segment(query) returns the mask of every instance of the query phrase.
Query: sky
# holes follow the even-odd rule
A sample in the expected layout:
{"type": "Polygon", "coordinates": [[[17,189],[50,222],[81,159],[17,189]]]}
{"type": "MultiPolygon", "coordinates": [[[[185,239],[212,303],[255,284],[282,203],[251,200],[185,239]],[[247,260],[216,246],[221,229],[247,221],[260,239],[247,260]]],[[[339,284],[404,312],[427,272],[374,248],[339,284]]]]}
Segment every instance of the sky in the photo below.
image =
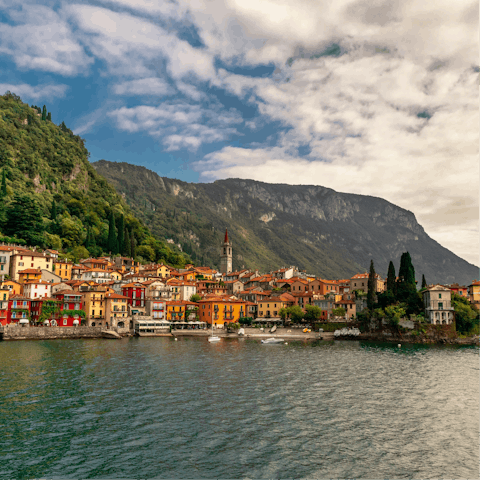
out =
{"type": "Polygon", "coordinates": [[[224,178],[246,178],[273,183],[320,185],[339,191],[381,197],[412,212],[431,237],[469,262],[479,265],[479,97],[478,1],[463,0],[410,1],[342,0],[327,3],[310,0],[124,0],[44,1],[0,0],[0,93],[10,90],[29,103],[47,107],[55,124],[63,121],[85,140],[93,161],[104,159],[142,165],[164,176],[191,182],[208,182],[224,178]]]}

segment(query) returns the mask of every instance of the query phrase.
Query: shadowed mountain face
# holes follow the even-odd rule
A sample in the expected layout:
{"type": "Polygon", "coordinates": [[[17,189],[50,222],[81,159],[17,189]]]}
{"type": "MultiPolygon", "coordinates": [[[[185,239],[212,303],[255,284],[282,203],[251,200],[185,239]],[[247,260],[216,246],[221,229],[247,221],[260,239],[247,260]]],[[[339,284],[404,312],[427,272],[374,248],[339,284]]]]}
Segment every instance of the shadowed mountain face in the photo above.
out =
{"type": "Polygon", "coordinates": [[[249,267],[267,271],[284,266],[294,265],[325,278],[346,278],[356,273],[366,271],[373,258],[377,273],[386,276],[389,261],[393,260],[397,273],[401,254],[409,250],[416,272],[417,281],[424,274],[428,283],[435,282],[469,284],[478,276],[478,268],[457,256],[430,238],[416,220],[414,214],[380,198],[342,193],[319,186],[270,184],[249,180],[229,179],[207,184],[193,184],[162,177],[143,167],[101,160],[92,165],[125,197],[136,213],[145,219],[153,232],[182,245],[183,249],[200,261],[218,266],[219,247],[227,226],[234,246],[234,268],[249,267]]]}

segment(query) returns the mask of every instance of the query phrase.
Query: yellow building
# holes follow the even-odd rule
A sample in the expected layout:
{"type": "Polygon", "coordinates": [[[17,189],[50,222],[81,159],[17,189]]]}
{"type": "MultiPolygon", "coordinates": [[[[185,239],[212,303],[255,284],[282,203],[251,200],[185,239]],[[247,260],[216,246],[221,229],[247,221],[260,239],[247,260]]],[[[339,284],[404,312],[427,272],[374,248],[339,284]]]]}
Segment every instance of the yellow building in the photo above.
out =
{"type": "Polygon", "coordinates": [[[98,288],[83,292],[84,298],[84,307],[87,317],[87,326],[106,326],[105,314],[106,308],[105,301],[105,297],[107,293],[105,288],[100,287],[98,288]]]}
{"type": "Polygon", "coordinates": [[[281,295],[270,297],[258,301],[258,317],[263,318],[279,318],[280,316],[279,312],[281,308],[286,308],[292,304],[291,297],[284,294],[281,295]]]}
{"type": "Polygon", "coordinates": [[[125,327],[128,314],[128,310],[127,305],[128,297],[114,293],[107,293],[105,296],[105,319],[107,327],[125,327]]]}
{"type": "Polygon", "coordinates": [[[72,279],[72,271],[73,263],[71,262],[66,261],[58,259],[54,261],[54,273],[59,276],[61,277],[62,281],[68,281],[72,279]]]}
{"type": "Polygon", "coordinates": [[[199,308],[199,321],[204,321],[211,325],[212,323],[217,326],[222,326],[227,323],[232,323],[238,321],[240,317],[246,317],[246,302],[241,300],[233,300],[225,298],[214,297],[201,300],[198,302],[199,308]]]}
{"type": "Polygon", "coordinates": [[[166,301],[166,320],[171,321],[186,321],[186,310],[192,310],[199,305],[194,302],[178,300],[166,301]]]}
{"type": "Polygon", "coordinates": [[[480,281],[474,280],[472,284],[468,286],[469,295],[469,299],[471,303],[480,308],[480,281]]]}
{"type": "Polygon", "coordinates": [[[11,256],[10,265],[10,275],[12,279],[17,281],[19,278],[19,272],[26,269],[34,269],[47,270],[51,272],[53,271],[53,258],[45,255],[45,254],[28,250],[20,250],[11,256]]]}
{"type": "Polygon", "coordinates": [[[10,293],[10,295],[21,295],[23,290],[22,285],[18,282],[12,280],[8,280],[1,283],[1,288],[4,289],[8,289],[10,293]]]}
{"type": "Polygon", "coordinates": [[[25,269],[18,272],[18,282],[23,285],[25,282],[34,281],[40,281],[42,276],[42,274],[40,269],[25,269]]]}

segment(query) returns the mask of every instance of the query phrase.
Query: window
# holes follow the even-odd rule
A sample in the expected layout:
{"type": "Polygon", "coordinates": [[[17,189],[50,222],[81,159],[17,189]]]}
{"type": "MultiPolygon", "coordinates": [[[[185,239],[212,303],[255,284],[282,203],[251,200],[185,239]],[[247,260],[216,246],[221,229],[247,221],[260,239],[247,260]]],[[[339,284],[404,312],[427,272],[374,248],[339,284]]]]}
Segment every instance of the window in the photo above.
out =
{"type": "Polygon", "coordinates": [[[67,324],[67,318],[63,318],[63,325],[66,326],[67,324]]]}
{"type": "Polygon", "coordinates": [[[439,310],[443,310],[443,302],[439,302],[438,305],[439,310]]]}
{"type": "Polygon", "coordinates": [[[439,299],[443,298],[442,297],[442,294],[439,294],[439,299]]]}

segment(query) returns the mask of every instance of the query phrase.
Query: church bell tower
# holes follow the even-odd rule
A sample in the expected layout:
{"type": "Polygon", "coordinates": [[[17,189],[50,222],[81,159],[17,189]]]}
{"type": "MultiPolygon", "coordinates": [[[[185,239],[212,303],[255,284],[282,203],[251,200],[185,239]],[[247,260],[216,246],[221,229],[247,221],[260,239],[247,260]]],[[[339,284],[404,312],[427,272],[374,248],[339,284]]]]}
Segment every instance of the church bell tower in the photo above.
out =
{"type": "Polygon", "coordinates": [[[232,271],[232,244],[229,240],[228,233],[228,229],[226,229],[224,241],[221,247],[220,262],[220,271],[222,274],[231,273],[232,271]]]}

